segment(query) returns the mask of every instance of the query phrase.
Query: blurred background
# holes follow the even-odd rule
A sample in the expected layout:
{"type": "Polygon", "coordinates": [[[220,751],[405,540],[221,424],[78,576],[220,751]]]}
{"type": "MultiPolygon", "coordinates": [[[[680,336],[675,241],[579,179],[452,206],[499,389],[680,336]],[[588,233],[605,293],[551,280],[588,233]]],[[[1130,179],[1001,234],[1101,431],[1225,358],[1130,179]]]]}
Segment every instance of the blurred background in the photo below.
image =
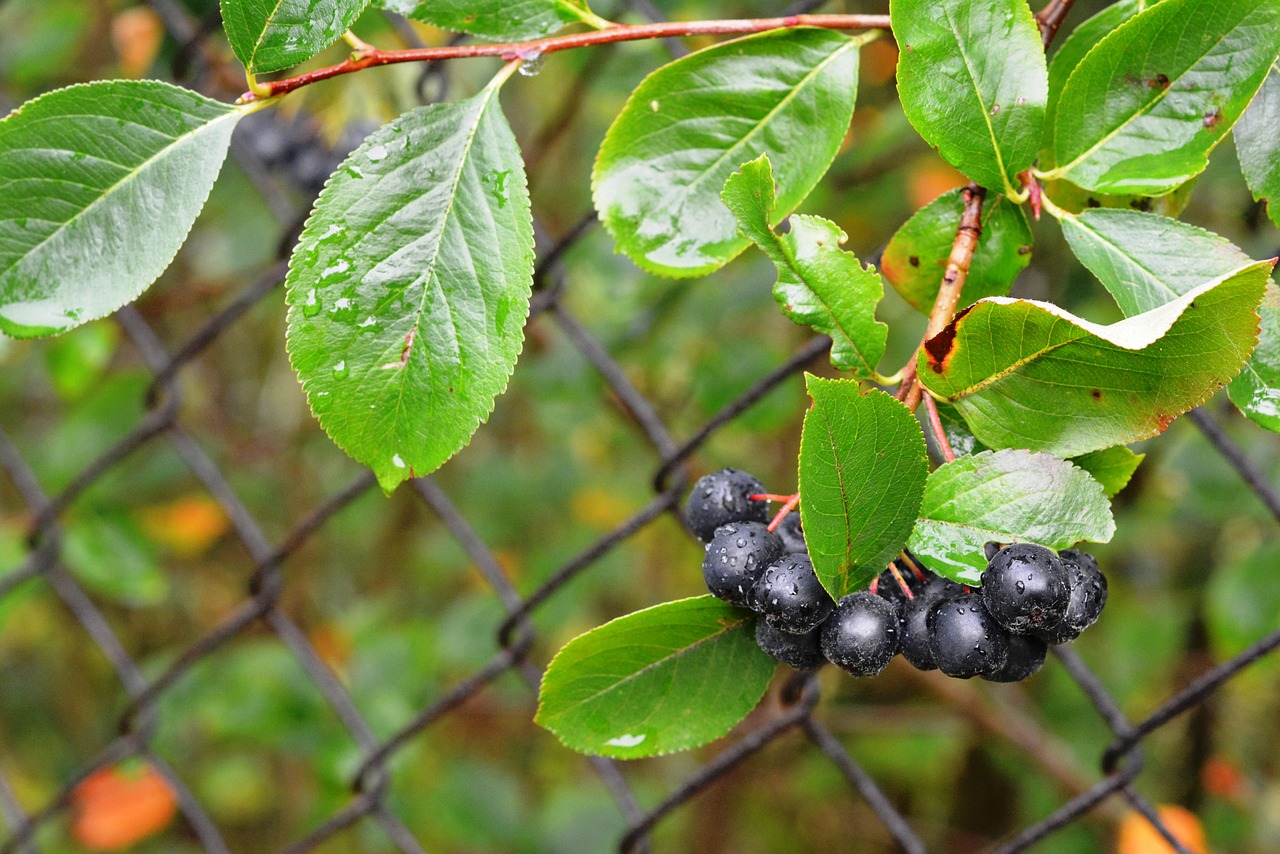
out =
{"type": "MultiPolygon", "coordinates": [[[[531,680],[571,637],[629,611],[702,592],[700,551],[653,488],[670,440],[681,444],[812,340],[779,314],[770,294],[774,269],[756,252],[703,280],[676,283],[642,274],[589,220],[591,158],[631,89],[682,45],[639,43],[556,54],[506,87],[501,100],[525,152],[543,253],[558,248],[512,384],[470,446],[433,476],[429,494],[404,488],[388,499],[316,426],[285,355],[281,265],[325,176],[369,131],[422,101],[471,95],[498,67],[489,59],[377,69],[310,87],[241,123],[221,178],[175,263],[125,317],[100,320],[57,339],[0,343],[0,736],[0,845],[23,815],[60,805],[34,829],[38,851],[207,851],[191,815],[206,817],[230,851],[259,852],[302,841],[325,853],[404,850],[397,825],[430,852],[585,852],[613,850],[629,825],[610,787],[623,779],[641,811],[660,803],[726,745],[598,769],[534,725],[531,680]],[[521,598],[538,593],[522,667],[502,658],[497,632],[512,607],[486,580],[497,570],[521,598]],[[352,778],[374,744],[402,735],[386,754],[385,794],[346,825],[325,827],[353,803],[352,778]],[[118,739],[120,718],[141,684],[173,674],[144,706],[141,742],[118,739]],[[73,489],[32,550],[33,497],[21,468],[50,496],[73,489]],[[485,679],[428,726],[414,717],[481,672],[485,679]],[[201,339],[149,403],[155,364],[201,339]],[[442,495],[482,545],[470,550],[438,512],[442,495]],[[326,698],[334,689],[349,700],[372,743],[326,698]],[[267,603],[213,645],[206,640],[253,602],[267,603]]],[[[1074,646],[1130,719],[1142,719],[1179,688],[1280,626],[1277,521],[1186,417],[1138,449],[1148,456],[1116,503],[1117,537],[1095,551],[1112,587],[1107,612],[1074,646]]],[[[1056,660],[1025,685],[973,684],[915,672],[900,659],[873,681],[823,671],[817,718],[872,777],[932,851],[975,852],[1046,815],[1102,778],[1097,761],[1113,734],[1056,660]]],[[[230,101],[246,87],[210,0],[4,0],[0,5],[0,113],[52,88],[99,78],[165,78],[230,101]]],[[[1280,685],[1274,656],[1259,661],[1148,739],[1138,790],[1204,837],[1201,852],[1280,851],[1280,685]]],[[[654,825],[652,850],[712,852],[895,851],[891,836],[824,753],[788,730],[654,825]]],[[[936,195],[966,182],[913,134],[895,99],[891,39],[864,49],[858,107],[845,148],[802,210],[835,219],[860,258],[873,260],[902,221],[936,195]]],[[[764,396],[710,431],[674,472],[689,478],[727,465],[751,470],[775,493],[794,492],[799,429],[807,401],[798,367],[831,376],[820,353],[781,375],[764,396]]],[[[1196,184],[1183,218],[1229,237],[1257,259],[1280,255],[1280,234],[1249,196],[1228,141],[1196,184]]],[[[1108,295],[1068,254],[1056,226],[1046,219],[1014,295],[1053,300],[1098,323],[1121,317],[1108,295]]],[[[1034,846],[1047,854],[1169,851],[1119,832],[1128,810],[1115,798],[1034,846]]],[[[783,3],[598,0],[596,13],[629,21],[781,15],[783,3]]],[[[1268,480],[1280,475],[1280,440],[1227,411],[1222,394],[1205,407],[1268,480]]],[[[445,43],[453,36],[370,10],[353,29],[380,47],[445,43]]],[[[925,320],[890,290],[879,313],[892,329],[886,373],[899,368],[918,341],[925,320]]],[[[780,713],[776,687],[742,733],[780,713]]],[[[820,11],[885,12],[883,4],[821,3],[820,11]]],[[[1079,0],[1059,38],[1103,5],[1079,0]]],[[[340,60],[340,44],[312,64],[340,60]]]]}

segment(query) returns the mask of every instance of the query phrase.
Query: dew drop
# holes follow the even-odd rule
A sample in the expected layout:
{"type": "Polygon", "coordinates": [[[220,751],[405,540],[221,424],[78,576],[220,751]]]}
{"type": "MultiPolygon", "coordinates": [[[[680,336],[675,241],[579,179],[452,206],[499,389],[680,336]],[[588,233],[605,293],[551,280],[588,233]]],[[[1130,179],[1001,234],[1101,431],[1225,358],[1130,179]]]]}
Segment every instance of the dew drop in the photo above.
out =
{"type": "Polygon", "coordinates": [[[346,365],[345,360],[341,360],[332,367],[332,374],[335,379],[341,379],[346,377],[348,373],[348,369],[346,365]]]}
{"type": "Polygon", "coordinates": [[[377,163],[386,158],[388,151],[386,145],[378,144],[370,147],[366,153],[368,160],[372,163],[377,163]]]}
{"type": "Polygon", "coordinates": [[[401,469],[406,468],[406,465],[400,455],[396,454],[392,458],[392,463],[396,468],[401,469]]]}
{"type": "Polygon", "coordinates": [[[322,307],[321,303],[318,297],[316,289],[313,288],[308,291],[307,298],[302,307],[303,314],[307,317],[314,317],[321,311],[322,307]]]}

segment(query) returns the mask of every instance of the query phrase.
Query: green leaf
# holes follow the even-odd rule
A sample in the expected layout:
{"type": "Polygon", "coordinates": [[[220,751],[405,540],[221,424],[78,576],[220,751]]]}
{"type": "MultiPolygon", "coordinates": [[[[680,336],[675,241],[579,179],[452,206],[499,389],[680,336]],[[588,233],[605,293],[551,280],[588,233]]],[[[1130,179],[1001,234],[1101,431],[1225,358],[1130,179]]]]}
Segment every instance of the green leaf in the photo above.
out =
{"type": "MultiPolygon", "coordinates": [[[[1139,11],[1140,0],[1118,0],[1075,27],[1067,37],[1060,42],[1049,63],[1048,72],[1048,98],[1046,106],[1044,147],[1039,165],[1042,170],[1052,167],[1052,137],[1058,102],[1064,87],[1071,74],[1098,42],[1139,11]]],[[[1155,5],[1152,0],[1145,5],[1151,6],[1155,5]]]]}
{"type": "Polygon", "coordinates": [[[1261,321],[1259,343],[1241,372],[1230,384],[1228,391],[1232,403],[1246,416],[1268,430],[1280,433],[1280,290],[1273,285],[1269,285],[1259,310],[1261,321]]]}
{"type": "Polygon", "coordinates": [[[1280,62],[1273,65],[1257,95],[1241,117],[1234,130],[1234,135],[1237,152],[1243,174],[1255,200],[1266,202],[1269,218],[1280,228],[1280,62]]]}
{"type": "Polygon", "coordinates": [[[855,101],[860,41],[826,30],[802,28],[769,32],[704,49],[655,71],[637,87],[605,138],[593,172],[594,203],[618,248],[649,273],[687,278],[712,272],[742,252],[749,242],[739,235],[735,218],[720,200],[721,188],[740,164],[767,153],[782,188],[771,225],[775,225],[807,196],[831,164],[848,128],[855,101]]]}
{"type": "Polygon", "coordinates": [[[901,103],[912,125],[946,160],[978,184],[1013,193],[1018,186],[1017,174],[1032,166],[1041,140],[1047,91],[1047,72],[1041,39],[1031,11],[1024,0],[890,0],[891,25],[900,48],[897,77],[901,103]]]}
{"type": "Polygon", "coordinates": [[[755,644],[753,614],[706,595],[658,605],[614,620],[571,641],[551,661],[541,685],[536,722],[556,734],[565,745],[580,752],[623,758],[652,756],[695,747],[724,735],[756,706],[767,687],[777,664],[755,644]]]}
{"type": "Polygon", "coordinates": [[[937,572],[961,583],[977,584],[988,563],[982,547],[987,541],[1036,543],[1057,550],[1081,541],[1108,542],[1115,530],[1109,503],[1100,484],[1084,471],[1057,457],[1018,449],[984,452],[945,463],[929,475],[918,520],[910,537],[910,549],[937,572]]]}
{"type": "Polygon", "coordinates": [[[81,583],[95,592],[133,606],[154,606],[163,601],[169,590],[168,580],[157,559],[154,546],[134,522],[122,513],[105,511],[75,516],[67,526],[62,556],[67,566],[81,583]]]}
{"type": "Polygon", "coordinates": [[[497,102],[498,78],[482,93],[461,102],[425,106],[406,113],[368,138],[344,163],[327,184],[293,254],[287,279],[289,314],[288,350],[313,410],[326,432],[354,458],[371,467],[388,493],[403,480],[431,472],[464,446],[493,408],[495,397],[505,388],[521,348],[530,295],[533,258],[532,220],[520,152],[497,102]]]}
{"type": "Polygon", "coordinates": [[[778,280],[772,293],[785,314],[795,322],[832,337],[831,361],[837,368],[855,371],[860,377],[874,378],[887,341],[888,326],[875,320],[875,309],[883,295],[883,285],[873,266],[864,268],[855,255],[839,248],[848,237],[835,224],[823,218],[798,215],[790,217],[790,232],[780,236],[769,226],[775,206],[775,185],[768,155],[762,155],[728,178],[722,195],[725,204],[736,216],[741,234],[754,242],[778,267],[778,280]]]}
{"type": "Polygon", "coordinates": [[[806,374],[806,384],[813,403],[804,418],[799,461],[802,524],[815,570],[825,589],[836,599],[867,585],[904,546],[915,522],[928,470],[925,441],[919,423],[905,406],[881,390],[862,392],[855,380],[826,380],[806,374]]]}
{"type": "Polygon", "coordinates": [[[0,122],[0,331],[18,338],[52,335],[106,315],[138,297],[168,267],[205,202],[224,160],[233,128],[244,112],[184,89],[155,81],[103,81],[57,90],[30,101],[0,122]]]}
{"type": "Polygon", "coordinates": [[[1070,462],[1087,472],[1101,484],[1107,496],[1112,497],[1127,486],[1138,466],[1145,458],[1146,454],[1137,454],[1124,445],[1115,446],[1072,458],[1070,462]]]}
{"type": "Polygon", "coordinates": [[[223,24],[233,50],[238,58],[250,73],[257,74],[279,71],[306,61],[340,39],[368,4],[370,0],[221,0],[223,24]]]}
{"type": "Polygon", "coordinates": [[[1086,211],[1077,217],[1067,216],[1061,220],[1064,235],[1076,256],[1102,283],[1112,295],[1126,317],[1153,310],[1205,283],[1252,263],[1251,259],[1226,239],[1198,227],[1162,216],[1130,210],[1100,208],[1086,211]]]}
{"type": "Polygon", "coordinates": [[[1071,73],[1058,102],[1053,138],[1054,177],[1064,177],[1083,188],[1105,192],[1165,193],[1204,170],[1210,151],[1224,138],[1255,94],[1280,50],[1280,0],[1167,0],[1128,20],[1099,42],[1071,73]]]}
{"type": "MultiPolygon", "coordinates": [[[[883,275],[908,303],[927,314],[935,302],[957,232],[964,206],[960,189],[943,194],[918,211],[894,234],[884,252],[881,262],[883,275]]],[[[985,297],[1006,295],[1016,277],[1029,264],[1033,239],[1027,218],[1022,209],[1003,196],[989,196],[982,210],[982,235],[974,254],[958,305],[965,306],[985,297]]]]}
{"type": "Polygon", "coordinates": [[[1070,457],[1156,435],[1183,412],[1200,404],[1238,372],[1256,343],[1258,307],[1271,269],[1270,262],[1259,262],[1197,288],[1159,308],[1106,327],[1090,323],[1047,303],[994,297],[960,313],[944,331],[927,342],[918,360],[918,377],[934,395],[957,406],[978,440],[993,448],[1021,447],[1070,457]]]}
{"type": "Polygon", "coordinates": [[[507,41],[523,41],[547,36],[568,24],[585,23],[594,27],[602,27],[608,24],[593,14],[584,0],[375,0],[374,5],[416,20],[449,30],[468,33],[489,39],[507,41]]]}

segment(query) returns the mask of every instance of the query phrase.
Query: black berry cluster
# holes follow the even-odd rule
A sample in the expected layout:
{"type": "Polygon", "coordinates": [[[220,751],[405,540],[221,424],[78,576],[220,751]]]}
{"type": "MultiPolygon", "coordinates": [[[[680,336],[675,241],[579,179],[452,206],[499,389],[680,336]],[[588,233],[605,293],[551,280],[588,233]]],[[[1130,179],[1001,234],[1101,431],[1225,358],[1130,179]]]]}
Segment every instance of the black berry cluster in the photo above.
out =
{"type": "Polygon", "coordinates": [[[1107,598],[1107,584],[1092,555],[1070,548],[1057,553],[1035,544],[986,545],[988,565],[976,590],[934,574],[915,560],[900,559],[873,582],[870,588],[833,601],[819,582],[806,549],[798,512],[790,513],[770,532],[767,500],[751,498],[766,492],[755,477],[734,469],[724,469],[699,479],[685,509],[688,526],[706,546],[702,575],[712,595],[759,613],[755,637],[763,652],[797,669],[813,669],[828,661],[855,676],[876,676],[899,651],[918,670],[937,669],[950,676],[1011,683],[1031,677],[1045,661],[1048,645],[1070,642],[1098,619],[1107,598]]]}

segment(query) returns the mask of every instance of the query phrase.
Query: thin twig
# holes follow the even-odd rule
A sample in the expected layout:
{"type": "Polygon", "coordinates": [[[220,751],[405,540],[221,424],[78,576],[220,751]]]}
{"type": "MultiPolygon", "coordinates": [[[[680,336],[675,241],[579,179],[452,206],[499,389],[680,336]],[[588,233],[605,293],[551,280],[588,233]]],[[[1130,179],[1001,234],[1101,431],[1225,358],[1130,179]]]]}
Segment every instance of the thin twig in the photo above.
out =
{"type": "Polygon", "coordinates": [[[1040,31],[1043,45],[1047,49],[1072,6],[1075,0],[1051,0],[1035,17],[1037,25],[1040,31]]]}
{"type": "Polygon", "coordinates": [[[407,62],[423,62],[478,57],[499,57],[507,61],[532,60],[548,54],[564,50],[620,42],[700,35],[744,35],[778,29],[809,27],[839,30],[889,29],[890,24],[888,15],[794,15],[785,17],[677,22],[613,26],[600,30],[511,43],[458,45],[398,50],[367,49],[355,52],[344,62],[281,80],[261,84],[261,94],[252,92],[242,95],[239,102],[245,103],[282,95],[309,84],[372,67],[407,62]]]}
{"type": "Polygon", "coordinates": [[[945,431],[941,423],[936,404],[931,396],[924,394],[923,399],[929,422],[940,452],[946,462],[953,462],[956,457],[945,431]]]}
{"type": "Polygon", "coordinates": [[[981,235],[981,213],[986,190],[975,184],[971,184],[962,191],[964,209],[944,274],[921,344],[903,371],[903,377],[897,395],[913,412],[920,403],[921,391],[916,376],[916,363],[920,349],[931,339],[943,331],[953,320],[974,253],[981,235]]]}

